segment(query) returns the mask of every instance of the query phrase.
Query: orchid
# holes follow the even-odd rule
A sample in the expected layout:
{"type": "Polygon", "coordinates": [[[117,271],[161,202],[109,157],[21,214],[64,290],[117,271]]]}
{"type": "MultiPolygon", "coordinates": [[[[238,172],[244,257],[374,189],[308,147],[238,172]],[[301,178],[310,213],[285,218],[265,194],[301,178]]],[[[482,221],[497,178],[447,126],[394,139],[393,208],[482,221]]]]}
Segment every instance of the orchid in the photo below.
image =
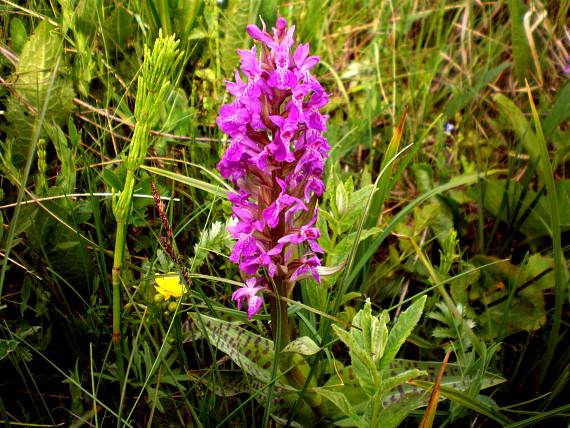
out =
{"type": "Polygon", "coordinates": [[[324,252],[317,241],[321,233],[315,226],[318,212],[317,199],[325,192],[322,177],[324,166],[330,147],[323,135],[328,117],[319,111],[328,101],[328,95],[310,71],[319,63],[319,57],[309,55],[309,43],[299,44],[293,50],[295,26],[288,27],[286,19],[279,17],[271,33],[254,25],[247,26],[247,33],[261,45],[247,50],[238,50],[241,72],[236,70],[235,80],[226,82],[227,90],[233,97],[233,101],[221,107],[217,121],[219,128],[230,137],[230,142],[217,168],[223,177],[232,181],[239,191],[229,195],[236,224],[227,229],[237,241],[230,257],[231,262],[238,263],[246,283],[231,296],[239,308],[246,299],[249,319],[260,310],[263,301],[262,292],[267,289],[267,284],[262,278],[264,270],[276,285],[278,294],[288,297],[296,281],[308,275],[320,281],[317,268],[321,265],[318,255],[324,252]]]}
{"type": "Polygon", "coordinates": [[[232,300],[235,300],[237,305],[238,309],[241,309],[242,303],[245,298],[247,305],[247,309],[248,319],[251,320],[252,316],[258,312],[264,300],[256,294],[266,287],[263,285],[258,285],[258,278],[252,277],[247,279],[244,285],[233,293],[232,300]]]}

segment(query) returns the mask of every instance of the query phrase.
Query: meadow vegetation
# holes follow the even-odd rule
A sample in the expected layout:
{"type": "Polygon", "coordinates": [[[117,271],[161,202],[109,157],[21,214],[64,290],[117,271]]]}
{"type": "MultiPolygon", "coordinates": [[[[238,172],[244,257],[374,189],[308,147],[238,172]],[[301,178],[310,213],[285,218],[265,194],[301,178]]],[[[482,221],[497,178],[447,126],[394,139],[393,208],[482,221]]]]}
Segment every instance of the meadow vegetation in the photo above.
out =
{"type": "Polygon", "coordinates": [[[570,247],[570,1],[529,1],[247,0],[96,0],[1,0],[0,11],[0,419],[5,426],[201,426],[299,426],[420,427],[567,426],[570,415],[569,265],[570,247]],[[232,101],[225,87],[241,61],[236,50],[252,48],[246,25],[272,26],[280,15],[296,28],[296,43],[307,43],[321,61],[311,71],[331,97],[322,112],[328,116],[326,137],[331,148],[323,173],[326,189],[318,203],[321,256],[320,285],[311,277],[301,279],[287,299],[268,290],[266,302],[252,319],[230,299],[244,279],[229,258],[234,241],[225,228],[233,222],[227,194],[235,188],[215,168],[230,141],[215,124],[221,106],[232,101]]]}

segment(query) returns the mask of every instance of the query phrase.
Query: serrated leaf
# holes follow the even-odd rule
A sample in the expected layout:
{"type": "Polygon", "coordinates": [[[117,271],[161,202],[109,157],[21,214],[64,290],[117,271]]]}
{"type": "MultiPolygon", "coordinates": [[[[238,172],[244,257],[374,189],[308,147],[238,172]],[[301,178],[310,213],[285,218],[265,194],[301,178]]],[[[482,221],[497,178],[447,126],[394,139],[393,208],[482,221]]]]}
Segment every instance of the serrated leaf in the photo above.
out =
{"type": "MultiPolygon", "coordinates": [[[[434,381],[440,367],[441,362],[431,362],[397,359],[392,361],[388,368],[383,372],[383,378],[386,385],[396,383],[392,390],[384,392],[381,399],[385,409],[399,404],[403,400],[410,400],[416,403],[414,409],[426,404],[430,396],[421,387],[407,383],[400,383],[401,378],[409,375],[402,375],[407,372],[411,375],[419,372],[425,374],[418,378],[423,381],[434,381]],[[390,378],[398,378],[392,382],[390,378]]],[[[348,366],[339,371],[340,378],[333,376],[323,385],[328,389],[343,393],[352,405],[357,409],[367,401],[368,397],[358,380],[353,366],[348,366]]],[[[457,364],[452,363],[447,365],[445,373],[441,380],[440,385],[460,391],[467,390],[475,379],[464,375],[464,369],[457,364]]],[[[497,375],[487,372],[481,380],[481,390],[502,383],[505,379],[497,375]]]]}
{"type": "Polygon", "coordinates": [[[378,386],[378,375],[375,364],[370,353],[365,350],[353,335],[333,324],[333,329],[339,338],[345,345],[349,347],[349,353],[354,371],[354,373],[360,384],[369,396],[373,395],[376,387],[378,386]]]}
{"type": "Polygon", "coordinates": [[[221,222],[216,221],[207,229],[202,230],[198,243],[194,247],[194,257],[192,261],[191,268],[192,272],[196,272],[204,263],[209,252],[221,252],[226,242],[228,235],[226,229],[227,225],[221,222]]]}
{"type": "Polygon", "coordinates": [[[400,315],[395,325],[390,330],[384,354],[378,367],[383,368],[387,367],[397,354],[400,348],[416,326],[421,316],[427,296],[424,295],[418,299],[400,315]]]}

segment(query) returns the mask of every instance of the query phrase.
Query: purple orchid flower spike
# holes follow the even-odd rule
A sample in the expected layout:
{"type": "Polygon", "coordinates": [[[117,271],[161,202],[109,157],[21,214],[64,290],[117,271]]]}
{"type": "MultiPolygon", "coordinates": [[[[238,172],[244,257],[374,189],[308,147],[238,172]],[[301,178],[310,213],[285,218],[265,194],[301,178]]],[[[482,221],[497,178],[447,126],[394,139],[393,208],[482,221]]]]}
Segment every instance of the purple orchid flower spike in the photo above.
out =
{"type": "Polygon", "coordinates": [[[247,50],[238,50],[241,72],[236,70],[234,82],[226,81],[226,87],[233,98],[232,102],[221,107],[217,121],[219,128],[230,137],[230,142],[218,166],[221,176],[231,180],[238,189],[238,193],[229,195],[236,223],[227,229],[237,241],[230,257],[231,261],[238,264],[246,283],[231,296],[240,308],[245,298],[248,308],[248,318],[259,311],[263,302],[262,293],[268,285],[260,279],[264,273],[273,280],[277,294],[288,297],[296,281],[309,276],[320,282],[318,255],[324,252],[318,242],[320,231],[315,225],[317,218],[316,199],[325,192],[322,176],[330,148],[324,136],[328,117],[319,111],[327,104],[329,96],[311,72],[319,61],[319,57],[310,55],[309,43],[295,45],[295,26],[288,26],[286,19],[279,17],[272,31],[267,31],[264,22],[261,29],[255,25],[247,25],[247,32],[259,45],[247,50]],[[313,219],[306,215],[309,209],[314,211],[313,219]]]}

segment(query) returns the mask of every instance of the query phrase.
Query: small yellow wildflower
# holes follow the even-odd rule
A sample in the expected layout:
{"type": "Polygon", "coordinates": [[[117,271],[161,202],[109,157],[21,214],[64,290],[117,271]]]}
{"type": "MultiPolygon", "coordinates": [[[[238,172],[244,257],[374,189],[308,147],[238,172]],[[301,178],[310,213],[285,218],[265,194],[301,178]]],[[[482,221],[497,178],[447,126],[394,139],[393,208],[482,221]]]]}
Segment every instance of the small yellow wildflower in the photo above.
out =
{"type": "Polygon", "coordinates": [[[156,283],[155,288],[157,292],[163,296],[167,300],[172,296],[178,298],[182,296],[186,291],[185,286],[181,283],[180,276],[176,273],[169,272],[168,274],[160,274],[156,275],[155,279],[156,283]]]}

